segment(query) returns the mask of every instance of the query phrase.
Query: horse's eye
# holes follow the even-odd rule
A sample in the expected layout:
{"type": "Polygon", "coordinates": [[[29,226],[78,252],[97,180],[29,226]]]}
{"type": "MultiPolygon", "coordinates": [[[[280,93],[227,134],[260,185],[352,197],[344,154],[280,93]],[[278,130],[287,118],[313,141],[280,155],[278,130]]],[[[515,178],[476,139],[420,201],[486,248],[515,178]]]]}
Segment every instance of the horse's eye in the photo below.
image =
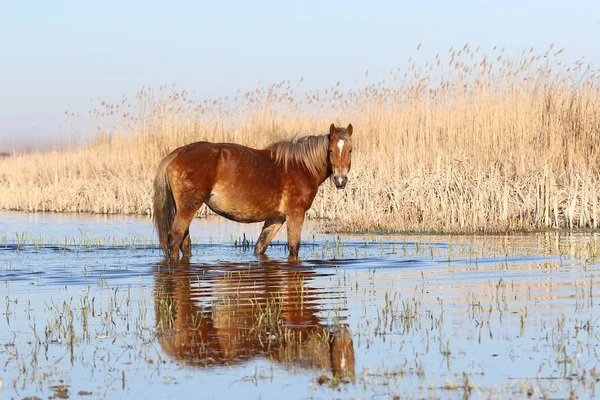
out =
{"type": "Polygon", "coordinates": [[[328,149],[328,153],[332,153],[332,149],[328,149]]]}
{"type": "Polygon", "coordinates": [[[349,150],[349,153],[352,153],[352,150],[349,150]]]}

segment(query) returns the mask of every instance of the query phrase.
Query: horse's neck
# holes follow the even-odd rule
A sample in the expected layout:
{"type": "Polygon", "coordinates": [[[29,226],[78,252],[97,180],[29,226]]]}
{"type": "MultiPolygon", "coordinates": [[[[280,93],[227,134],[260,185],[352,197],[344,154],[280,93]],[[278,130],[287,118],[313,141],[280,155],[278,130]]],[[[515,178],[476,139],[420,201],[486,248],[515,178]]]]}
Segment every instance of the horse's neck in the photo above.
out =
{"type": "MultiPolygon", "coordinates": [[[[306,163],[290,163],[283,166],[287,171],[292,165],[290,164],[295,164],[295,171],[301,170],[317,188],[319,186],[331,175],[332,171],[328,166],[327,158],[324,159],[322,166],[317,167],[315,176],[315,168],[308,167],[306,163]]],[[[257,150],[258,153],[267,152],[273,161],[277,160],[276,149],[271,147],[263,150],[257,150]]],[[[321,139],[326,135],[320,135],[316,136],[305,138],[309,140],[319,140],[319,145],[323,144],[324,146],[328,146],[328,141],[326,142],[321,139]]],[[[322,150],[326,156],[327,150],[326,148],[322,150]]],[[[275,144],[276,147],[279,144],[275,144]]]]}
{"type": "Polygon", "coordinates": [[[310,171],[305,170],[306,174],[311,177],[314,181],[317,187],[318,187],[322,184],[331,176],[332,172],[331,168],[330,168],[326,165],[324,169],[322,170],[326,171],[324,173],[319,175],[320,176],[310,176],[312,175],[308,172],[310,171]]]}
{"type": "MultiPolygon", "coordinates": [[[[333,172],[331,168],[330,168],[328,164],[327,157],[324,161],[325,167],[320,170],[326,171],[323,173],[325,174],[320,174],[323,176],[315,177],[317,183],[319,187],[333,172]]],[[[324,153],[327,154],[327,150],[325,150],[324,153]]]]}
{"type": "Polygon", "coordinates": [[[325,171],[326,171],[324,175],[324,176],[319,178],[319,186],[323,183],[330,177],[333,172],[331,168],[328,166],[326,166],[325,171]]]}
{"type": "Polygon", "coordinates": [[[312,175],[308,169],[304,166],[295,166],[291,169],[288,165],[287,174],[297,174],[299,173],[305,175],[306,179],[304,182],[309,182],[313,185],[318,188],[332,173],[331,169],[326,167],[325,172],[320,174],[317,176],[312,175]]]}

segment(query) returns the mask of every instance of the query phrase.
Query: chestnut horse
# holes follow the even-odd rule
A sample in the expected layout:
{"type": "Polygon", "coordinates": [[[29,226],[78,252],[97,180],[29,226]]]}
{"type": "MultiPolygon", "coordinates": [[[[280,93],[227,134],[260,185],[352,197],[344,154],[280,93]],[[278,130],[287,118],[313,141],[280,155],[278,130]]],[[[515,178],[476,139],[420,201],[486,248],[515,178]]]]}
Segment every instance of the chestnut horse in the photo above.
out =
{"type": "Polygon", "coordinates": [[[338,190],[345,187],[351,164],[352,138],[353,127],[337,128],[332,123],[328,134],[304,137],[293,140],[276,142],[261,150],[230,143],[196,142],[176,149],[160,162],[154,183],[153,217],[158,232],[160,243],[166,257],[175,262],[179,261],[179,250],[185,258],[191,257],[189,226],[198,209],[205,204],[214,212],[231,220],[244,223],[265,222],[255,247],[255,254],[262,255],[283,224],[287,223],[289,258],[297,260],[302,227],[306,212],[311,206],[320,185],[331,175],[338,190]]]}

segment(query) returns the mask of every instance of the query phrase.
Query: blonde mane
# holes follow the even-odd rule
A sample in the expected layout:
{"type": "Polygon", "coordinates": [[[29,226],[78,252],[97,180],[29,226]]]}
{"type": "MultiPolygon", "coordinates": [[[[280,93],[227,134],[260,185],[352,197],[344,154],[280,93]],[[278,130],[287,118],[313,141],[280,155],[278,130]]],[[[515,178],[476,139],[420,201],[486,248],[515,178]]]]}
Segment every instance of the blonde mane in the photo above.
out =
{"type": "MultiPolygon", "coordinates": [[[[288,140],[284,140],[270,144],[267,149],[271,150],[276,163],[281,164],[286,168],[291,164],[293,164],[304,167],[313,177],[324,176],[327,172],[327,155],[329,140],[329,133],[323,135],[296,137],[288,140]]],[[[342,133],[339,137],[351,145],[351,139],[350,135],[342,134],[346,129],[338,128],[335,132],[342,133]]]]}

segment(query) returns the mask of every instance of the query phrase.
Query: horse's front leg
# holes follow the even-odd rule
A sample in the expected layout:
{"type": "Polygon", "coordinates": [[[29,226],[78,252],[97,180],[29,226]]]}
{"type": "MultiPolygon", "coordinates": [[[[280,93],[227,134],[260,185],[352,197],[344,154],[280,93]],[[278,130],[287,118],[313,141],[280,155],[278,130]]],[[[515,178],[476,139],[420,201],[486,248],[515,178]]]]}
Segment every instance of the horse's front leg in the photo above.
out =
{"type": "Polygon", "coordinates": [[[289,260],[298,260],[299,249],[300,245],[301,231],[305,216],[305,212],[300,212],[300,213],[289,215],[286,222],[287,224],[288,248],[289,248],[289,260]]]}

